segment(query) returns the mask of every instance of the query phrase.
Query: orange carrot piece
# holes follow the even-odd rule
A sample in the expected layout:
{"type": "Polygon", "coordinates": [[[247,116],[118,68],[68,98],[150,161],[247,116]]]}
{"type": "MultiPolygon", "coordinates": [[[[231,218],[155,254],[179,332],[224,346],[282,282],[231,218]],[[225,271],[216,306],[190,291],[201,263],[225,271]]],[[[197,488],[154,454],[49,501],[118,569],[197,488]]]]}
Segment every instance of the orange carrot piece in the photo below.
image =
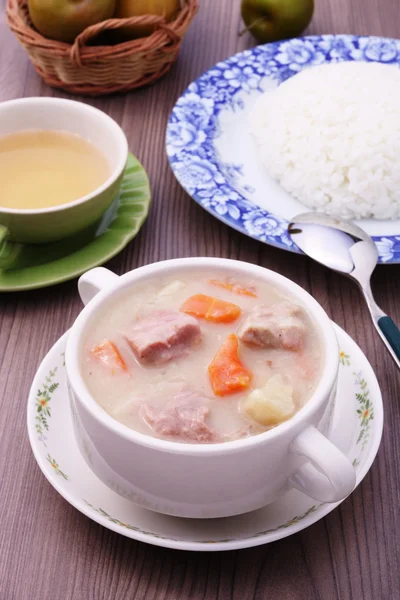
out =
{"type": "Polygon", "coordinates": [[[238,339],[235,334],[231,334],[220,348],[208,368],[211,383],[215,396],[223,396],[235,393],[243,390],[249,387],[252,375],[244,366],[241,362],[238,355],[238,339]]]}
{"type": "Polygon", "coordinates": [[[240,316],[241,312],[240,307],[232,303],[226,302],[216,298],[212,298],[209,308],[205,316],[205,319],[213,322],[220,323],[230,323],[236,320],[240,316]]]}
{"type": "Polygon", "coordinates": [[[243,295],[256,298],[257,294],[250,289],[242,286],[238,284],[234,284],[221,281],[217,280],[210,280],[209,283],[211,284],[225,289],[239,295],[243,295]]]}
{"type": "Polygon", "coordinates": [[[112,341],[106,339],[91,350],[91,354],[98,359],[105,365],[113,371],[118,370],[127,371],[127,367],[117,347],[112,341]]]}
{"type": "Polygon", "coordinates": [[[210,305],[211,297],[201,294],[197,294],[187,299],[181,307],[179,311],[189,314],[198,318],[205,318],[210,305]]]}
{"type": "Polygon", "coordinates": [[[180,310],[195,317],[204,319],[211,322],[218,323],[230,323],[236,320],[241,315],[241,310],[239,306],[213,297],[202,294],[198,294],[189,298],[182,306],[180,310]]]}

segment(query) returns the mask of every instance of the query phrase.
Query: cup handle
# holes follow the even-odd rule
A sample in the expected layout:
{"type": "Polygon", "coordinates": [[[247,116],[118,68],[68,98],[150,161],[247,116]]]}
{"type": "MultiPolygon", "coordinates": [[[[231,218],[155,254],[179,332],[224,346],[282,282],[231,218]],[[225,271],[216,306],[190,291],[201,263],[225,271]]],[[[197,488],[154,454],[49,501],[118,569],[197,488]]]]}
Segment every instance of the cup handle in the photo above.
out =
{"type": "Polygon", "coordinates": [[[94,297],[97,293],[106,288],[113,286],[119,280],[119,276],[107,269],[102,267],[98,267],[90,270],[80,277],[78,283],[78,290],[82,301],[84,305],[88,304],[94,297]]]}
{"type": "Polygon", "coordinates": [[[314,426],[309,426],[298,435],[291,445],[290,451],[310,460],[301,467],[289,479],[290,485],[318,501],[327,502],[336,502],[342,500],[353,491],[356,481],[356,476],[354,468],[350,462],[340,450],[317,430],[314,426]]]}
{"type": "Polygon", "coordinates": [[[24,245],[16,243],[10,242],[9,243],[8,239],[10,233],[7,227],[0,225],[0,269],[5,269],[12,268],[13,264],[16,260],[20,253],[24,245]]]}

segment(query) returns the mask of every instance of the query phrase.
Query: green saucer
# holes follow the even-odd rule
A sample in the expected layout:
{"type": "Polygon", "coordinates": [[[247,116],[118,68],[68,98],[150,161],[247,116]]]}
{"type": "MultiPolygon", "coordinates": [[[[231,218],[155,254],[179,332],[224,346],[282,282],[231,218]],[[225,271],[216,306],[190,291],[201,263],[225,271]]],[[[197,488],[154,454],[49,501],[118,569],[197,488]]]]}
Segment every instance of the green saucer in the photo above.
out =
{"type": "Polygon", "coordinates": [[[18,261],[13,269],[0,270],[0,292],[29,290],[54,285],[77,277],[86,271],[107,261],[118,253],[136,236],[147,216],[151,198],[150,188],[147,175],[143,167],[133,155],[129,155],[119,195],[104,215],[100,223],[68,239],[45,245],[27,245],[18,256],[18,261]]]}

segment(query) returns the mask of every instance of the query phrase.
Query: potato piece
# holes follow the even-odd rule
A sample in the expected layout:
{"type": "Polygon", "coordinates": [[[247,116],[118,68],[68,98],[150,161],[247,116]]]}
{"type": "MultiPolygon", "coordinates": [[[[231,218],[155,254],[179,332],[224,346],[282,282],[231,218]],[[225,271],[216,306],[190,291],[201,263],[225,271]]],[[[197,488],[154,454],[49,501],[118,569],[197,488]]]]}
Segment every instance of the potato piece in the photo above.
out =
{"type": "Polygon", "coordinates": [[[250,393],[244,402],[243,409],[251,419],[265,426],[271,426],[276,425],[290,418],[294,412],[295,408],[293,400],[293,387],[285,381],[282,375],[278,374],[271,377],[263,388],[257,389],[250,393]]]}
{"type": "Polygon", "coordinates": [[[170,296],[179,291],[185,287],[185,283],[183,281],[179,280],[175,280],[167,284],[158,292],[157,296],[160,297],[170,296]]]}

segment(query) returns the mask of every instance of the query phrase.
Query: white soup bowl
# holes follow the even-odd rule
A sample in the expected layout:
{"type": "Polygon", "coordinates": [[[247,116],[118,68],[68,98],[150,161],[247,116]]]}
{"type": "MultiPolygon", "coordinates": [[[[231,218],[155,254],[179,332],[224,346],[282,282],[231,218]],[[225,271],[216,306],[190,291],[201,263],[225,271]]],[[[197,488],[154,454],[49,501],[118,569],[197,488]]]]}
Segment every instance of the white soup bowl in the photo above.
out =
{"type": "Polygon", "coordinates": [[[346,497],[355,486],[355,471],[348,459],[325,437],[333,409],[339,362],[339,349],[331,321],[317,301],[295,283],[276,273],[261,267],[241,262],[217,258],[185,258],[156,263],[139,268],[120,277],[103,268],[96,268],[83,275],[79,282],[79,291],[85,307],[70,330],[65,357],[75,435],[84,458],[95,474],[114,491],[147,509],[176,516],[201,518],[224,517],[251,511],[273,502],[290,488],[296,488],[320,502],[337,502],[346,497]],[[319,332],[324,356],[320,379],[311,398],[291,419],[264,433],[243,439],[218,444],[186,444],[156,438],[139,433],[113,419],[92,397],[83,379],[81,365],[85,333],[104,305],[128,289],[134,294],[136,285],[145,281],[154,281],[166,276],[177,277],[207,270],[217,278],[224,275],[246,276],[275,286],[290,296],[307,310],[319,332]]]}

